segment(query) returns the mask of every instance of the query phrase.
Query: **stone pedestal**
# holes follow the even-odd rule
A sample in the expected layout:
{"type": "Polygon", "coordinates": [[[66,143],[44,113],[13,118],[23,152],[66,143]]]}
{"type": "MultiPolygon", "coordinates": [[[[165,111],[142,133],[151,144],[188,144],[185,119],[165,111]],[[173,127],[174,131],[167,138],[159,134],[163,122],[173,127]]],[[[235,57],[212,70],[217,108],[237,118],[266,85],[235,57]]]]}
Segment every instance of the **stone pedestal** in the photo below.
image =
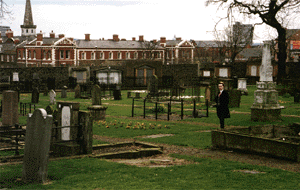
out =
{"type": "Polygon", "coordinates": [[[281,120],[281,111],[284,107],[279,105],[278,102],[278,92],[274,89],[276,89],[276,83],[269,81],[267,82],[257,82],[257,89],[254,93],[254,102],[251,108],[251,120],[254,121],[272,121],[281,120]]]}
{"type": "Polygon", "coordinates": [[[94,121],[103,120],[105,120],[106,115],[105,111],[106,112],[107,107],[99,105],[95,105],[88,107],[88,109],[91,113],[92,117],[93,117],[94,121]]]}

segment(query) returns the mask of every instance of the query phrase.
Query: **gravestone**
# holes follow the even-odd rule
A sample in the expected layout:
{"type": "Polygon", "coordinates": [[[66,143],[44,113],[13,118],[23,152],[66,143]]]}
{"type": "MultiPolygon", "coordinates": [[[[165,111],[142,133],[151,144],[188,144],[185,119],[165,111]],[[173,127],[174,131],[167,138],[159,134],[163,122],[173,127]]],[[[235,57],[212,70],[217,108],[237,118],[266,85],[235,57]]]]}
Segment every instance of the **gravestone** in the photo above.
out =
{"type": "Polygon", "coordinates": [[[148,88],[149,92],[149,94],[152,98],[153,97],[158,95],[158,79],[156,75],[153,75],[150,80],[148,88]]]}
{"type": "Polygon", "coordinates": [[[45,110],[46,110],[47,114],[49,115],[53,115],[54,109],[53,105],[48,105],[45,110]]]}
{"type": "Polygon", "coordinates": [[[273,68],[271,64],[271,52],[270,48],[271,44],[268,40],[264,44],[262,58],[262,64],[260,68],[260,81],[256,83],[257,89],[254,93],[254,102],[251,108],[251,121],[272,121],[281,120],[281,111],[284,107],[279,105],[278,100],[278,93],[276,90],[276,84],[273,80],[272,71],[273,73],[273,68]]]}
{"type": "Polygon", "coordinates": [[[80,86],[78,83],[74,90],[75,92],[75,97],[74,98],[76,99],[81,97],[81,91],[80,86]]]}
{"type": "Polygon", "coordinates": [[[210,86],[206,86],[205,91],[205,100],[208,100],[209,103],[211,100],[211,91],[210,86]]]}
{"type": "Polygon", "coordinates": [[[22,180],[27,183],[28,182],[38,182],[45,183],[47,179],[48,171],[48,165],[50,145],[51,131],[52,124],[53,120],[51,115],[47,115],[46,111],[43,109],[36,109],[33,114],[29,114],[27,120],[25,146],[23,162],[22,180]]]}
{"type": "Polygon", "coordinates": [[[61,92],[61,98],[67,98],[67,86],[64,86],[61,92]]]}
{"type": "Polygon", "coordinates": [[[92,95],[92,105],[101,105],[101,87],[100,89],[99,84],[98,86],[97,84],[93,86],[92,95]]]}
{"type": "Polygon", "coordinates": [[[50,105],[54,105],[56,101],[55,97],[56,99],[56,93],[53,89],[49,92],[50,104],[50,105]]]}
{"type": "MultiPolygon", "coordinates": [[[[58,109],[58,125],[61,126],[73,126],[78,125],[78,114],[80,103],[74,102],[59,102],[57,103],[58,109]]],[[[77,134],[76,129],[74,128],[67,127],[61,129],[61,136],[60,134],[61,139],[60,140],[68,141],[69,140],[76,138],[77,134]]]]}
{"type": "Polygon", "coordinates": [[[39,103],[39,91],[37,87],[35,88],[34,88],[32,92],[32,96],[31,103],[39,103]]]}
{"type": "Polygon", "coordinates": [[[9,90],[8,91],[4,91],[2,97],[3,95],[2,106],[2,125],[10,126],[14,126],[14,125],[19,123],[18,106],[18,92],[9,90]]]}
{"type": "Polygon", "coordinates": [[[44,91],[43,95],[46,96],[48,96],[48,87],[46,86],[44,90],[44,91]]]}
{"type": "Polygon", "coordinates": [[[238,81],[238,85],[237,90],[240,90],[243,94],[244,92],[244,94],[248,92],[247,87],[247,79],[245,78],[239,78],[238,81]]]}
{"type": "MultiPolygon", "coordinates": [[[[79,131],[79,118],[78,120],[79,109],[80,103],[74,102],[57,102],[57,125],[63,127],[63,128],[56,130],[53,131],[55,132],[51,135],[55,137],[51,143],[51,150],[54,154],[62,156],[71,155],[75,155],[80,153],[80,146],[77,142],[81,139],[78,139],[79,131]]],[[[54,115],[56,111],[54,111],[53,115],[54,115]]]]}
{"type": "Polygon", "coordinates": [[[78,114],[79,122],[80,126],[82,127],[80,132],[82,135],[82,139],[81,137],[79,142],[80,146],[80,153],[83,154],[92,154],[93,148],[93,144],[92,146],[93,140],[93,130],[92,132],[93,124],[93,117],[92,117],[90,112],[79,111],[79,116],[78,114]]]}
{"type": "MultiPolygon", "coordinates": [[[[61,121],[61,125],[62,127],[67,126],[71,126],[71,111],[70,106],[64,106],[62,109],[61,121]]],[[[61,131],[62,135],[60,136],[62,137],[61,140],[63,140],[67,141],[71,139],[70,136],[70,127],[65,127],[67,128],[62,128],[61,131]]]]}

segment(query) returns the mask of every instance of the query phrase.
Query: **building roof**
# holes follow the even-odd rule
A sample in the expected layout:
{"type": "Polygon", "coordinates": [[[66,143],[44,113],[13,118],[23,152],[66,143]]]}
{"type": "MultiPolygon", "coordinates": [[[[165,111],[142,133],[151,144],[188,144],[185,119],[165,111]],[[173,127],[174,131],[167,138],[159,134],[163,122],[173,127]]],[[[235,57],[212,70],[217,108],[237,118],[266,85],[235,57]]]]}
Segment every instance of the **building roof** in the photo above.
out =
{"type": "Polygon", "coordinates": [[[221,42],[215,41],[194,41],[196,45],[196,47],[212,47],[216,48],[220,46],[221,43],[225,45],[225,42],[219,41],[221,42]]]}
{"type": "Polygon", "coordinates": [[[246,59],[253,58],[261,58],[262,56],[262,50],[264,49],[257,47],[253,48],[246,48],[242,50],[242,51],[238,54],[244,58],[248,58],[246,59]]]}
{"type": "Polygon", "coordinates": [[[286,38],[288,39],[298,32],[300,31],[300,29],[287,29],[286,32],[286,38]]]}
{"type": "MultiPolygon", "coordinates": [[[[76,44],[78,47],[79,48],[96,48],[96,47],[100,49],[147,49],[151,45],[150,42],[130,41],[132,40],[126,41],[128,40],[124,41],[102,40],[85,40],[79,39],[81,40],[76,40],[76,44]]],[[[155,49],[160,49],[163,47],[159,46],[156,46],[155,49]]]]}

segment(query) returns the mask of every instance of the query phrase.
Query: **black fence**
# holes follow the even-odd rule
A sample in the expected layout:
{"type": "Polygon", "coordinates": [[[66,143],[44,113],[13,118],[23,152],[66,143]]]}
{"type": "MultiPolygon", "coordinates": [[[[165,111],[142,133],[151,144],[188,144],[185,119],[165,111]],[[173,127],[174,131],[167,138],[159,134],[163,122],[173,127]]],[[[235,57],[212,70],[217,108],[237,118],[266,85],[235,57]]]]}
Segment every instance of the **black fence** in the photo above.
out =
{"type": "Polygon", "coordinates": [[[0,133],[1,141],[4,142],[8,142],[5,144],[9,144],[10,145],[1,148],[1,151],[9,151],[13,150],[15,151],[15,155],[20,155],[19,150],[25,145],[21,145],[20,142],[25,142],[25,137],[26,129],[23,129],[23,127],[25,126],[16,124],[15,126],[1,126],[0,129],[0,133]]]}
{"type": "MultiPolygon", "coordinates": [[[[154,114],[156,120],[158,119],[159,115],[161,115],[166,112],[164,107],[167,107],[167,113],[166,118],[169,122],[170,118],[170,115],[175,114],[178,109],[178,106],[173,106],[177,104],[179,104],[180,111],[179,112],[177,111],[177,114],[181,116],[180,117],[181,121],[184,117],[184,110],[185,112],[184,105],[184,101],[183,99],[177,100],[172,100],[170,97],[169,101],[160,102],[156,101],[154,102],[150,99],[144,98],[146,99],[139,99],[133,98],[132,103],[132,109],[131,116],[134,117],[136,109],[142,109],[143,111],[143,118],[146,118],[147,115],[154,114]],[[176,107],[172,112],[172,106],[176,107]],[[162,107],[161,105],[166,105],[162,107]]],[[[193,99],[193,106],[192,117],[196,118],[207,117],[209,116],[209,110],[208,112],[209,105],[208,100],[206,100],[205,105],[205,109],[198,109],[196,99],[193,99]],[[201,110],[206,112],[206,114],[201,114],[201,110]]]]}
{"type": "Polygon", "coordinates": [[[35,110],[36,106],[35,104],[29,103],[24,103],[20,102],[20,114],[23,116],[28,115],[26,114],[31,113],[35,110]]]}

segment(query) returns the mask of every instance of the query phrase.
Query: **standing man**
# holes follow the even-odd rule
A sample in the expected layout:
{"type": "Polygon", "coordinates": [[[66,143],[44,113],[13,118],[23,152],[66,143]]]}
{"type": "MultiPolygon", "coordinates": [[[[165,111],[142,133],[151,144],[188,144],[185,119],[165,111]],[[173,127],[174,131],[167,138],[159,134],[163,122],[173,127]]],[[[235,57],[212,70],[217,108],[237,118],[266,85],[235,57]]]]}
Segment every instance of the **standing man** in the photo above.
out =
{"type": "Polygon", "coordinates": [[[217,115],[220,121],[220,128],[223,129],[224,129],[224,119],[226,118],[230,118],[230,114],[228,106],[229,100],[229,95],[227,91],[225,90],[224,89],[224,83],[222,82],[221,81],[218,85],[219,92],[215,99],[215,100],[217,104],[217,115]]]}

